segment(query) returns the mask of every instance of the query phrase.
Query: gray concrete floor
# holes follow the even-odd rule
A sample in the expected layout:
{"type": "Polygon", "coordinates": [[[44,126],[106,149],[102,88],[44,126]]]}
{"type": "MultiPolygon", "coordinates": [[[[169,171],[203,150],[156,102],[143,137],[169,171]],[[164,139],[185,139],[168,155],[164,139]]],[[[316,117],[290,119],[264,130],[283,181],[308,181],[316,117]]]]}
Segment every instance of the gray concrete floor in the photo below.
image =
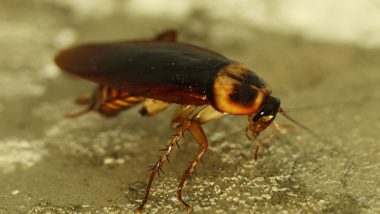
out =
{"type": "MultiPolygon", "coordinates": [[[[296,36],[272,33],[231,23],[221,23],[208,17],[199,10],[184,21],[131,16],[119,13],[100,19],[82,19],[53,1],[2,1],[0,12],[0,213],[131,213],[142,198],[148,174],[147,167],[155,162],[161,148],[169,141],[172,131],[168,128],[173,108],[152,118],[138,116],[137,109],[130,110],[113,119],[106,119],[94,113],[75,119],[65,119],[65,115],[81,109],[72,102],[76,97],[92,89],[94,84],[61,74],[51,60],[57,51],[71,42],[98,41],[152,37],[156,33],[168,28],[179,29],[180,40],[211,48],[250,66],[272,86],[275,95],[282,99],[283,106],[295,118],[325,138],[326,142],[321,141],[280,117],[276,120],[284,127],[282,133],[266,143],[258,161],[253,160],[254,145],[243,135],[247,117],[229,116],[206,125],[205,129],[210,141],[210,148],[198,173],[186,184],[185,199],[191,203],[196,213],[380,213],[380,131],[379,99],[380,95],[380,49],[362,49],[350,45],[310,42],[296,36]],[[228,28],[228,34],[221,35],[210,32],[209,27],[221,29],[228,28]]],[[[188,135],[181,144],[181,151],[175,150],[170,163],[164,166],[165,175],[156,179],[146,210],[151,213],[186,213],[175,201],[175,191],[178,180],[197,148],[188,135]]],[[[268,129],[264,135],[270,135],[274,129],[268,129]]]]}

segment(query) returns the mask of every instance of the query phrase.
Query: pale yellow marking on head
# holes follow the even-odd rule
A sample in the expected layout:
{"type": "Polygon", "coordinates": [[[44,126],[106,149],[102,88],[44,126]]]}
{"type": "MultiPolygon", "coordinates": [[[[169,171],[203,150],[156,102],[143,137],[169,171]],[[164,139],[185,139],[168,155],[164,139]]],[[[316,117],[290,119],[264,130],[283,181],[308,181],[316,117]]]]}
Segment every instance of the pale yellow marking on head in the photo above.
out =
{"type": "Polygon", "coordinates": [[[252,101],[252,103],[245,104],[239,103],[231,99],[231,96],[234,92],[236,85],[241,85],[246,84],[230,76],[237,77],[240,79],[244,79],[247,72],[252,72],[247,68],[241,64],[233,63],[225,66],[218,72],[213,84],[214,107],[219,111],[231,114],[241,115],[245,115],[255,113],[260,107],[264,100],[267,95],[271,93],[270,87],[266,86],[264,88],[260,88],[254,85],[249,85],[252,89],[256,91],[256,97],[252,101]]]}

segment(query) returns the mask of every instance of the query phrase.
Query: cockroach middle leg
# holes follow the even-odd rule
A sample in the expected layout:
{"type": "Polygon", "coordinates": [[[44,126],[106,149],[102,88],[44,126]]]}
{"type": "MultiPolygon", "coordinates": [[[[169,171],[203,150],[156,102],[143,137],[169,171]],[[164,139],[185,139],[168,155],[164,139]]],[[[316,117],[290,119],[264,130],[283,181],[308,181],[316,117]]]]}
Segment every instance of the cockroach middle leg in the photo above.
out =
{"type": "Polygon", "coordinates": [[[188,105],[184,105],[178,107],[173,117],[171,126],[176,129],[176,133],[172,139],[164,150],[160,157],[158,161],[153,165],[151,174],[150,174],[145,193],[143,200],[140,205],[135,211],[136,214],[140,214],[148,200],[151,187],[155,176],[159,171],[163,164],[168,158],[175,145],[179,146],[178,145],[179,140],[183,137],[184,133],[189,129],[190,125],[190,121],[186,119],[196,110],[195,106],[188,105]]]}
{"type": "Polygon", "coordinates": [[[173,149],[174,145],[178,145],[179,140],[183,137],[184,132],[189,128],[190,124],[191,123],[184,123],[178,128],[176,133],[172,139],[166,147],[156,163],[153,165],[151,174],[150,174],[148,182],[143,200],[140,205],[135,211],[136,214],[138,214],[142,213],[143,208],[147,202],[149,197],[149,193],[155,176],[160,170],[162,166],[166,160],[170,160],[168,158],[173,149]]]}
{"type": "Polygon", "coordinates": [[[184,201],[182,197],[182,191],[185,183],[187,179],[195,170],[195,168],[198,163],[202,158],[208,148],[208,142],[205,134],[199,122],[197,121],[191,121],[190,127],[189,130],[191,134],[196,141],[199,145],[199,148],[195,156],[190,164],[184,173],[181,177],[180,182],[177,188],[177,198],[180,204],[181,204],[187,208],[188,213],[189,213],[193,210],[192,209],[191,205],[184,201]]]}
{"type": "Polygon", "coordinates": [[[206,106],[193,116],[189,121],[190,123],[189,130],[192,136],[199,145],[199,148],[191,163],[187,168],[184,173],[181,177],[180,182],[177,188],[177,198],[180,204],[186,207],[189,214],[192,210],[191,205],[184,201],[182,197],[182,191],[185,183],[187,179],[195,170],[195,168],[199,161],[201,161],[203,156],[208,148],[208,141],[206,136],[201,126],[201,124],[205,123],[212,120],[217,119],[223,116],[224,114],[219,112],[215,110],[210,106],[206,106]]]}
{"type": "Polygon", "coordinates": [[[204,154],[207,150],[208,144],[206,136],[201,126],[205,122],[222,117],[224,114],[216,111],[210,106],[206,106],[199,108],[189,105],[179,106],[176,111],[172,120],[172,127],[177,129],[176,134],[167,146],[157,162],[152,168],[151,174],[149,178],[147,186],[143,200],[139,207],[136,209],[135,213],[142,213],[143,208],[147,202],[149,195],[150,190],[155,176],[159,171],[163,164],[168,158],[174,146],[178,145],[178,141],[182,138],[184,133],[188,130],[199,145],[199,149],[191,163],[186,170],[182,176],[179,184],[177,190],[177,198],[179,202],[187,208],[188,212],[192,210],[191,206],[182,199],[182,191],[186,180],[194,171],[197,164],[201,159],[204,154]]]}

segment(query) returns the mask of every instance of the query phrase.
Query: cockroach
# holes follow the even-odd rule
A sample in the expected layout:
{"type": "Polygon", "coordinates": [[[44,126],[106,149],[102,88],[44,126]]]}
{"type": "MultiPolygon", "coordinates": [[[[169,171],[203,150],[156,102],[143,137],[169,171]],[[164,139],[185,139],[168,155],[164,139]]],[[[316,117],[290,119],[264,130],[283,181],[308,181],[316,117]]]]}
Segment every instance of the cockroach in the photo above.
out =
{"type": "Polygon", "coordinates": [[[142,103],[141,115],[154,115],[164,110],[171,104],[179,104],[171,121],[171,126],[176,132],[153,167],[148,181],[143,200],[135,212],[140,214],[148,200],[150,190],[155,176],[160,170],[162,166],[185,133],[189,132],[198,144],[199,148],[190,164],[182,175],[176,192],[178,201],[191,213],[192,207],[182,199],[182,191],[187,178],[192,174],[208,148],[208,140],[202,128],[202,124],[222,117],[227,114],[236,115],[248,115],[248,125],[245,131],[247,136],[252,135],[257,145],[255,155],[256,160],[260,142],[257,136],[271,124],[278,113],[280,113],[303,128],[308,129],[289,117],[280,106],[280,99],[271,95],[271,89],[265,81],[243,64],[229,59],[221,54],[190,44],[176,42],[177,34],[174,30],[169,30],[158,35],[150,40],[127,41],[79,45],[59,52],[55,59],[56,64],[64,71],[94,82],[99,85],[90,98],[80,100],[89,106],[83,111],[70,116],[75,117],[90,111],[96,111],[102,115],[109,117],[115,116],[122,111],[142,103]]]}

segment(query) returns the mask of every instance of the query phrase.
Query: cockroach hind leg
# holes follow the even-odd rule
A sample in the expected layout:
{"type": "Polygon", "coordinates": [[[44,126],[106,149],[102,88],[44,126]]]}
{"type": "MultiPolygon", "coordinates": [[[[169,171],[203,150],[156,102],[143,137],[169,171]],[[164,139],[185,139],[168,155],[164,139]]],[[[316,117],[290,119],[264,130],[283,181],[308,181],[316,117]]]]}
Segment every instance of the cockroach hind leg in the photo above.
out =
{"type": "Polygon", "coordinates": [[[98,90],[96,87],[96,89],[92,91],[91,95],[89,94],[82,95],[75,99],[75,103],[79,105],[87,105],[87,108],[86,108],[81,111],[75,113],[67,114],[66,117],[69,118],[76,118],[85,114],[95,109],[95,107],[97,103],[98,90]]]}
{"type": "Polygon", "coordinates": [[[88,92],[86,93],[81,95],[75,99],[75,103],[79,105],[88,105],[92,102],[93,98],[93,93],[95,92],[88,92]]]}
{"type": "Polygon", "coordinates": [[[67,118],[77,118],[93,110],[93,109],[91,106],[81,111],[75,113],[71,113],[66,115],[67,118]]]}
{"type": "Polygon", "coordinates": [[[86,108],[81,111],[75,113],[67,114],[66,117],[69,118],[76,118],[85,114],[89,112],[94,110],[96,105],[96,97],[92,96],[89,100],[87,104],[88,105],[87,108],[86,108]]]}

